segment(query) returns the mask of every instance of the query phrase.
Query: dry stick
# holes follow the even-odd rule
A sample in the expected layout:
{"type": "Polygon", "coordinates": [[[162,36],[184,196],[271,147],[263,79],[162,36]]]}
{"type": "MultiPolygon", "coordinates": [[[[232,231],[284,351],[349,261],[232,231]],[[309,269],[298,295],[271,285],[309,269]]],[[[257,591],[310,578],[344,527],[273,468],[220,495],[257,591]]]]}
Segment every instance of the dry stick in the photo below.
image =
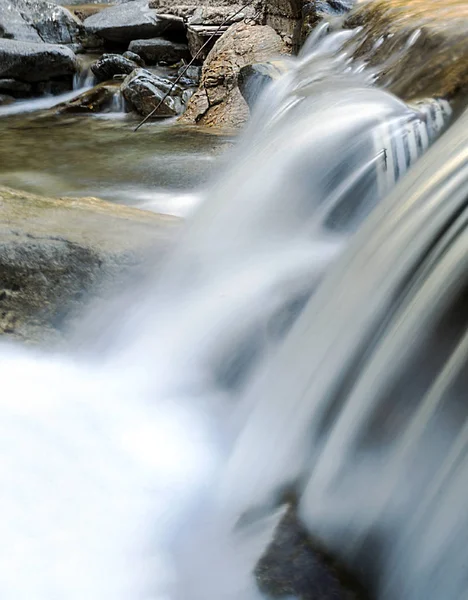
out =
{"type": "Polygon", "coordinates": [[[251,5],[256,0],[250,0],[232,15],[228,17],[221,23],[217,29],[202,46],[191,60],[182,71],[157,105],[137,126],[133,131],[136,132],[154,115],[174,89],[177,84],[185,74],[189,68],[200,55],[204,49],[208,46],[213,39],[229,21],[231,21],[240,13],[251,5]]]}

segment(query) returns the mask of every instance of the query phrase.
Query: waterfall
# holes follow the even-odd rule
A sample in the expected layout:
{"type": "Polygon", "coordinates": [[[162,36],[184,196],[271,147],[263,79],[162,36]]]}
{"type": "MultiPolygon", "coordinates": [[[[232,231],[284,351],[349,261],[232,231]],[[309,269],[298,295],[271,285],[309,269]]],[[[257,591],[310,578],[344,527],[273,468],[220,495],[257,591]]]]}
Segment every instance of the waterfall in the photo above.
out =
{"type": "MultiPolygon", "coordinates": [[[[382,492],[381,504],[360,505],[368,481],[386,467],[381,447],[368,459],[356,447],[361,412],[345,409],[362,402],[373,374],[370,356],[362,374],[364,390],[341,409],[340,399],[353,381],[353,372],[371,352],[385,315],[391,316],[389,302],[407,281],[397,261],[410,245],[404,267],[421,266],[422,251],[442,228],[423,229],[424,205],[407,227],[404,216],[411,217],[410,187],[416,175],[374,210],[447,123],[451,109],[440,100],[413,107],[370,85],[370,76],[352,64],[342,44],[347,35],[338,33],[314,41],[259,101],[257,113],[231,158],[230,164],[211,186],[158,280],[136,292],[131,306],[115,301],[119,320],[108,325],[105,314],[93,312],[84,319],[76,340],[77,351],[61,356],[1,347],[1,477],[0,512],[5,522],[0,553],[0,593],[5,600],[30,597],[43,600],[56,597],[123,600],[151,598],[210,600],[259,597],[251,573],[282,513],[274,507],[274,493],[285,484],[303,482],[303,518],[310,528],[333,546],[348,532],[348,518],[362,508],[342,554],[352,562],[354,549],[375,521],[391,527],[396,521],[379,520],[392,490],[382,492]],[[340,420],[356,422],[347,439],[332,431],[328,442],[319,435],[329,420],[313,416],[326,404],[340,432],[340,420]],[[260,524],[240,531],[235,526],[240,515],[259,505],[272,510],[260,524]],[[391,237],[397,217],[402,222],[402,236],[391,237]],[[364,233],[349,242],[365,220],[366,236],[359,252],[364,233]],[[345,269],[349,261],[355,280],[345,269]]],[[[449,199],[449,182],[440,190],[434,173],[444,177],[450,163],[440,166],[433,153],[419,177],[429,207],[437,194],[449,199]]],[[[399,545],[416,541],[401,521],[401,536],[394,539],[392,561],[400,566],[399,545]]],[[[448,477],[460,478],[456,452],[443,478],[430,492],[434,495],[448,477]]],[[[402,584],[387,577],[388,597],[402,584]]],[[[433,208],[448,213],[455,200],[433,208]]],[[[407,308],[401,300],[393,327],[407,308]]],[[[418,557],[433,565],[429,550],[418,557]]],[[[432,496],[428,493],[424,510],[432,509],[432,496]]],[[[450,565],[454,574],[461,556],[450,565]]]]}

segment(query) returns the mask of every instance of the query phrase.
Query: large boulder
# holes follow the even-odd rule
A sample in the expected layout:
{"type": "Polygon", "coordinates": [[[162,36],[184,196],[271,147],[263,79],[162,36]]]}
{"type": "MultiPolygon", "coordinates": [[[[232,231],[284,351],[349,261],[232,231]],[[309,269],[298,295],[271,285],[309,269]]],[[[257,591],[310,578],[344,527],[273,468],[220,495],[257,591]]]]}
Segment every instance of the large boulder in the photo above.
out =
{"type": "Polygon", "coordinates": [[[0,332],[14,338],[32,341],[56,340],[81,312],[91,298],[104,297],[111,287],[120,283],[127,269],[143,266],[146,254],[151,250],[151,263],[166,248],[177,220],[91,198],[71,199],[52,199],[0,187],[0,332]]]}
{"type": "Polygon", "coordinates": [[[412,101],[427,97],[462,98],[468,90],[468,10],[465,0],[424,0],[376,0],[372,3],[359,1],[347,19],[346,25],[351,28],[360,28],[353,41],[354,57],[367,63],[376,73],[377,82],[407,101],[412,101]]]}
{"type": "Polygon", "coordinates": [[[185,113],[181,118],[182,123],[192,124],[196,123],[208,126],[240,127],[246,121],[249,115],[249,109],[238,88],[238,76],[241,68],[249,64],[266,61],[282,52],[285,47],[281,38],[270,26],[261,26],[242,23],[232,25],[229,29],[218,41],[208,56],[203,67],[202,77],[199,89],[192,97],[185,113]]]}
{"type": "Polygon", "coordinates": [[[139,114],[146,117],[157,108],[153,116],[156,118],[163,118],[172,117],[180,114],[182,107],[182,102],[179,97],[174,95],[179,91],[176,86],[172,92],[173,95],[165,95],[170,91],[171,83],[164,79],[159,77],[147,70],[139,68],[129,75],[124,81],[121,88],[123,96],[130,106],[139,114]]]}
{"type": "Polygon", "coordinates": [[[44,81],[55,77],[70,76],[77,71],[77,63],[75,55],[68,47],[64,46],[41,43],[26,42],[0,38],[0,78],[13,78],[28,82],[44,81]]]}
{"type": "Polygon", "coordinates": [[[52,43],[57,44],[72,44],[79,43],[83,32],[82,26],[78,19],[67,9],[44,0],[0,0],[0,27],[1,37],[23,41],[52,43]]]}
{"type": "Polygon", "coordinates": [[[160,15],[148,7],[148,0],[134,0],[125,4],[108,8],[85,19],[84,24],[87,31],[91,34],[97,35],[107,41],[127,45],[134,39],[146,39],[163,35],[171,37],[180,35],[183,30],[183,22],[181,18],[168,15],[160,15]]]}
{"type": "Polygon", "coordinates": [[[162,62],[170,64],[179,62],[183,59],[190,60],[190,53],[187,44],[179,43],[161,38],[150,38],[152,39],[133,40],[129,46],[129,50],[140,56],[147,64],[152,65],[157,64],[162,62]]]}

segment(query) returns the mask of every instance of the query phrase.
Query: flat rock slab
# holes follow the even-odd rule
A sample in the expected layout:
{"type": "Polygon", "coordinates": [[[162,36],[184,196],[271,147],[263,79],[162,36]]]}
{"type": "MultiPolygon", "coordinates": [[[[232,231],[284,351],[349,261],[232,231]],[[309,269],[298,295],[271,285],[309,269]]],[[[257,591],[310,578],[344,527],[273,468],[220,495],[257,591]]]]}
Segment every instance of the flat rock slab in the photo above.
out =
{"type": "Polygon", "coordinates": [[[68,47],[64,46],[41,43],[26,42],[6,39],[0,39],[0,78],[13,78],[27,82],[33,82],[44,81],[56,77],[71,75],[77,70],[77,63],[75,55],[68,47]]]}
{"type": "Polygon", "coordinates": [[[29,341],[54,341],[74,318],[79,315],[90,298],[106,297],[111,285],[117,285],[124,272],[131,267],[141,266],[146,258],[151,263],[166,249],[175,231],[176,219],[103,201],[95,198],[61,199],[45,197],[0,187],[0,333],[29,341]]]}
{"type": "Polygon", "coordinates": [[[163,62],[171,64],[178,62],[183,59],[190,60],[190,53],[187,44],[176,43],[162,38],[152,38],[148,39],[135,40],[130,43],[129,50],[140,56],[147,64],[151,65],[163,62]]]}
{"type": "Polygon", "coordinates": [[[108,8],[85,19],[84,24],[87,31],[92,34],[97,35],[105,40],[116,43],[126,44],[136,39],[146,39],[166,35],[176,34],[183,29],[183,22],[181,18],[170,16],[159,16],[156,11],[149,8],[147,0],[134,0],[125,4],[108,8]]]}

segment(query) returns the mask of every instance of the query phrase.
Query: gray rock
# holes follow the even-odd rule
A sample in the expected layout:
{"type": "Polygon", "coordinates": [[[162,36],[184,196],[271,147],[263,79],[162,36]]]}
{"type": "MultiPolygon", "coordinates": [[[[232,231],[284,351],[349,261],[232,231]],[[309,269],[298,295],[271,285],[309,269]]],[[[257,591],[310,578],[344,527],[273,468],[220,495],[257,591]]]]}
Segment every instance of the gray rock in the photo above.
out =
{"type": "Polygon", "coordinates": [[[82,26],[78,19],[67,9],[44,0],[0,0],[0,29],[3,37],[23,41],[52,43],[57,44],[73,44],[79,42],[83,32],[82,26]]]}
{"type": "Polygon", "coordinates": [[[166,249],[177,220],[91,198],[69,199],[48,198],[0,187],[0,333],[22,340],[43,342],[60,340],[61,334],[83,310],[90,299],[106,298],[110,289],[123,285],[125,273],[144,268],[147,252],[152,263],[166,249]]]}
{"type": "Polygon", "coordinates": [[[13,103],[15,100],[15,98],[10,95],[0,93],[0,106],[4,106],[13,103]]]}
{"type": "Polygon", "coordinates": [[[162,62],[170,64],[178,62],[184,59],[190,60],[190,53],[187,44],[176,43],[162,38],[153,38],[149,39],[134,40],[130,43],[129,50],[140,56],[149,65],[160,63],[162,62]]]}
{"type": "Polygon", "coordinates": [[[184,65],[178,70],[178,75],[182,77],[181,82],[185,82],[189,85],[198,84],[200,80],[202,72],[202,67],[197,65],[189,65],[191,66],[184,65]]]}
{"type": "Polygon", "coordinates": [[[56,77],[72,75],[77,69],[77,62],[74,53],[68,48],[64,46],[27,42],[5,39],[0,39],[0,78],[15,78],[28,82],[44,81],[56,77]]]}
{"type": "Polygon", "coordinates": [[[32,85],[28,83],[11,78],[0,79],[0,93],[6,93],[11,95],[15,97],[25,97],[29,96],[32,92],[32,85]]]}
{"type": "Polygon", "coordinates": [[[170,16],[158,16],[156,11],[148,8],[148,0],[134,0],[125,4],[106,9],[85,19],[84,24],[87,31],[92,34],[98,35],[108,41],[127,45],[131,40],[152,38],[164,34],[168,36],[179,33],[183,28],[182,19],[170,16]]]}
{"type": "Polygon", "coordinates": [[[367,598],[367,594],[346,570],[338,564],[324,551],[322,547],[311,538],[299,520],[294,508],[290,507],[275,531],[273,540],[256,566],[255,574],[259,589],[271,599],[282,598],[295,598],[299,600],[357,600],[367,598]]]}
{"type": "Polygon", "coordinates": [[[141,57],[137,54],[131,51],[127,51],[123,53],[124,57],[134,62],[139,66],[141,67],[145,67],[146,66],[145,62],[142,57],[141,57]]]}
{"type": "Polygon", "coordinates": [[[164,97],[168,90],[167,82],[159,78],[149,71],[140,68],[136,70],[125,79],[122,85],[122,94],[131,107],[142,116],[147,116],[162,102],[154,116],[156,118],[173,117],[180,113],[182,109],[182,103],[179,99],[172,96],[164,97]]]}
{"type": "Polygon", "coordinates": [[[91,70],[95,76],[97,81],[101,82],[113,79],[114,76],[122,74],[127,75],[140,66],[137,63],[118,54],[104,54],[101,58],[91,65],[91,70]]]}

